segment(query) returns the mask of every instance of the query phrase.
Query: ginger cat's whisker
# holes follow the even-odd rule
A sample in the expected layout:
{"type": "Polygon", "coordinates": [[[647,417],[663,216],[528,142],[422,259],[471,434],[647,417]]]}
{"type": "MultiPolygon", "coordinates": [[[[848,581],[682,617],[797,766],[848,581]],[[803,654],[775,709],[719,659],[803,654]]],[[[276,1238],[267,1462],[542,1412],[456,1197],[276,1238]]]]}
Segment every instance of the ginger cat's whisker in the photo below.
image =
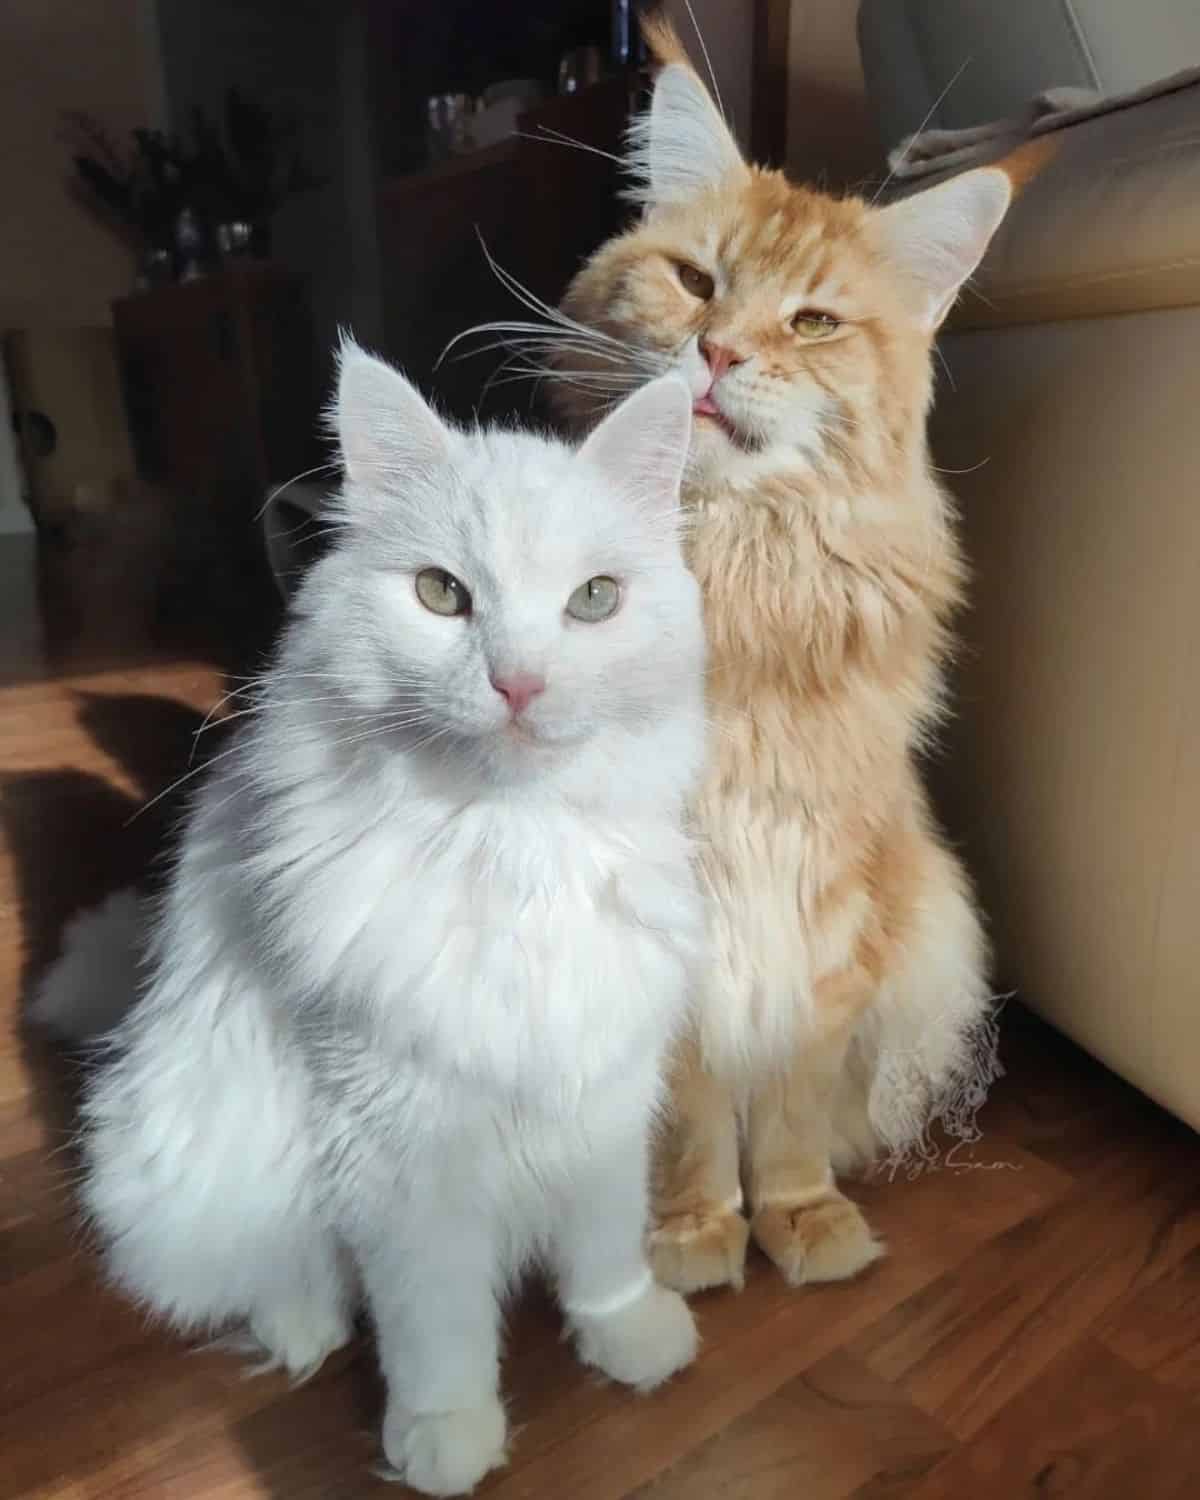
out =
{"type": "Polygon", "coordinates": [[[933,102],[915,131],[902,146],[895,165],[890,168],[883,181],[869,202],[870,207],[875,208],[880,198],[892,181],[898,168],[906,159],[913,142],[918,138],[940,109],[950,92],[973,61],[972,57],[968,56],[963,61],[933,102]]]}
{"type": "Polygon", "coordinates": [[[580,141],[561,132],[540,124],[536,133],[519,131],[513,132],[517,137],[536,142],[562,145],[600,157],[620,165],[622,159],[615,154],[580,141]]]}

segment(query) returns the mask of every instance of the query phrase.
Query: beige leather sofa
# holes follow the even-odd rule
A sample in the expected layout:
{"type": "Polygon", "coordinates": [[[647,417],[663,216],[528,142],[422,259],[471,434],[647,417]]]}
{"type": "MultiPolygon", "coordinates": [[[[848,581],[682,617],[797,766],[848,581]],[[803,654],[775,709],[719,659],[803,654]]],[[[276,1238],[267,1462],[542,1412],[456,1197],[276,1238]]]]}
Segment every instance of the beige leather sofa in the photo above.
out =
{"type": "MultiPolygon", "coordinates": [[[[989,907],[1003,970],[1032,1007],[1166,1107],[1200,1128],[1200,84],[1070,128],[1056,160],[1017,204],[942,344],[950,378],[942,383],[934,426],[934,455],[960,500],[976,577],[960,676],[960,715],[945,768],[951,820],[964,839],[989,907]]],[[[933,124],[952,129],[1015,113],[1036,91],[1057,84],[1085,84],[1120,93],[1200,62],[1200,4],[1195,0],[863,0],[859,20],[864,68],[887,146],[914,129],[967,56],[973,61],[933,115],[933,124]]]]}

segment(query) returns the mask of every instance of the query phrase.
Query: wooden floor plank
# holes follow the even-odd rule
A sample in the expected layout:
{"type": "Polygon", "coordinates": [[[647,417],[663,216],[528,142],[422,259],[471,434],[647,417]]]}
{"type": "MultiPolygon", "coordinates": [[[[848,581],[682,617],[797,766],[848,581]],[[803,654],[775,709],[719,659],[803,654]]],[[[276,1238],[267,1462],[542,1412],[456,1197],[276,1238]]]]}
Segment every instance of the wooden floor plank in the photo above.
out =
{"type": "Polygon", "coordinates": [[[1131,1150],[1080,1181],[1062,1199],[991,1240],[979,1253],[904,1303],[851,1344],[852,1350],[883,1377],[899,1383],[921,1409],[939,1418],[960,1438],[969,1438],[1059,1354],[1087,1335],[1113,1305],[1172,1266],[1200,1242],[1200,1213],[1189,1181],[1178,1175],[1179,1162],[1131,1150]]]}
{"type": "MultiPolygon", "coordinates": [[[[1016,1172],[927,1173],[915,1182],[883,1184],[857,1190],[894,1253],[856,1283],[789,1290],[757,1256],[746,1291],[739,1297],[716,1295],[698,1300],[697,1311],[704,1347],[698,1364],[653,1398],[654,1414],[615,1388],[592,1390],[572,1378],[565,1350],[556,1394],[547,1391],[508,1474],[491,1483],[497,1497],[563,1494],[582,1500],[615,1500],[642,1485],[840,1346],[929,1281],[976,1252],[1007,1224],[1055,1200],[1069,1183],[1057,1170],[1013,1151],[1016,1172]],[[993,1184],[1002,1179],[1012,1192],[999,1193],[993,1184]],[[560,1426],[571,1441],[554,1436],[560,1426]]],[[[524,1414],[521,1370],[511,1372],[517,1416],[524,1414]]]]}
{"type": "Polygon", "coordinates": [[[638,1500],[690,1500],[698,1494],[718,1495],[728,1500],[842,1500],[869,1490],[880,1496],[910,1486],[957,1445],[951,1435],[870,1370],[843,1351],[835,1351],[710,1439],[669,1471],[634,1492],[638,1500]]]}
{"type": "Polygon", "coordinates": [[[1181,1447],[1185,1425],[1194,1429],[1195,1417],[1185,1412],[1181,1401],[1091,1339],[1084,1338],[1058,1357],[983,1426],[971,1442],[962,1446],[909,1491],[909,1500],[1018,1500],[1069,1495],[1070,1500],[1167,1500],[1168,1495],[1200,1494],[1200,1443],[1181,1447]],[[1173,1444],[1169,1466],[1159,1457],[1173,1444]]]}
{"type": "Polygon", "coordinates": [[[1158,1382],[1200,1398],[1200,1250],[1194,1250],[1157,1278],[1114,1306],[1101,1321],[1096,1333],[1106,1346],[1138,1370],[1150,1373],[1158,1382]]]}

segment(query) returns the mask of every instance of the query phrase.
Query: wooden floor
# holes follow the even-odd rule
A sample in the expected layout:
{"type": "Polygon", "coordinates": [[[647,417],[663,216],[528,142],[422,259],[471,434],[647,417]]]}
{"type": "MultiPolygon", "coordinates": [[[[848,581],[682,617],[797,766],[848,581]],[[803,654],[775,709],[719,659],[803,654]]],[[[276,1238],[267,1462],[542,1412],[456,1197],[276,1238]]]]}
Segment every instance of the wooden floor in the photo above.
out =
{"type": "MultiPolygon", "coordinates": [[[[709,1295],[696,1304],[705,1347],[696,1366],[645,1400],[596,1382],[574,1364],[550,1305],[534,1292],[513,1313],[505,1374],[516,1434],[510,1466],[479,1492],[503,1500],[1014,1500],[1023,1496],[1100,1500],[1193,1500],[1200,1492],[1200,1146],[1196,1138],[1014,1006],[1005,1018],[1006,1076],[984,1114],[982,1142],[914,1177],[854,1189],[890,1245],[890,1256],[855,1284],[791,1292],[758,1260],[742,1295],[709,1295]]],[[[276,1375],[247,1381],[228,1355],[192,1352],[153,1329],[98,1282],[96,1265],[74,1231],[70,1195],[72,1070],[21,1031],[21,990],[53,953],[65,917],[141,871],[163,836],[166,803],[129,823],[132,814],[186,766],[194,731],[224,681],[205,656],[137,649],[137,629],[97,654],[46,642],[23,543],[0,549],[0,1045],[0,1499],[260,1496],[283,1500],[342,1500],[399,1493],[372,1476],[380,1392],[365,1338],[297,1391],[276,1375]]]]}

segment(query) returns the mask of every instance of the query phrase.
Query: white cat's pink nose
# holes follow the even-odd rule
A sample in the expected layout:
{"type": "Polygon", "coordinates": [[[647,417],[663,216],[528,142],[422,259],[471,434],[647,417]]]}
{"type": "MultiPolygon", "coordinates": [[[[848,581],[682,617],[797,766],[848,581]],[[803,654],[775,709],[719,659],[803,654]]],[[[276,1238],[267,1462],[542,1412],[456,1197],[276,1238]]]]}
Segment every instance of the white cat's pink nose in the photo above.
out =
{"type": "Polygon", "coordinates": [[[495,691],[507,701],[510,711],[514,717],[520,715],[528,706],[532,699],[544,691],[546,684],[544,678],[535,674],[523,673],[514,673],[503,677],[494,677],[490,679],[495,691]]]}

